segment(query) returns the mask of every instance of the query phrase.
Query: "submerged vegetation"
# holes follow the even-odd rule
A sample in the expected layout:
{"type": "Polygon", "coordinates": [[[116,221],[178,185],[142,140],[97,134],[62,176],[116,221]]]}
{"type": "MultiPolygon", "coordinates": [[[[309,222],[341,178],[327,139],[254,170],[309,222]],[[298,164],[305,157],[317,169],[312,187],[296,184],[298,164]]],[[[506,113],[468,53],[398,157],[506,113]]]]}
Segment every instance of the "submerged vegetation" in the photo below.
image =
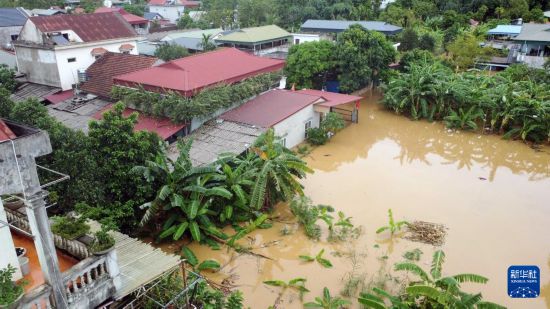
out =
{"type": "Polygon", "coordinates": [[[392,236],[396,233],[400,231],[403,226],[407,226],[409,222],[405,221],[397,221],[397,223],[394,219],[392,209],[388,209],[388,217],[389,221],[387,226],[380,227],[375,233],[379,234],[387,230],[390,231],[390,232],[392,236]]]}
{"type": "Polygon", "coordinates": [[[455,73],[439,61],[420,61],[411,62],[405,71],[391,78],[384,88],[384,98],[381,104],[397,113],[409,116],[413,119],[444,120],[448,127],[470,130],[481,129],[485,133],[503,134],[505,138],[511,138],[538,143],[550,141],[550,74],[543,70],[529,69],[521,65],[516,65],[502,72],[492,76],[477,72],[455,73]]]}

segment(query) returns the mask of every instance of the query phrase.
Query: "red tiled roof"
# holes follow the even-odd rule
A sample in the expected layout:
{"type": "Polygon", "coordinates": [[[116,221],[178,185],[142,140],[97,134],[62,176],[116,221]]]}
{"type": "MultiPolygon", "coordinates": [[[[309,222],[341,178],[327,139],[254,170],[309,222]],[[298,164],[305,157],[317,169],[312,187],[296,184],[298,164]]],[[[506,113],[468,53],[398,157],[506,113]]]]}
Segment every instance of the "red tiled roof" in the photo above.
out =
{"type": "Polygon", "coordinates": [[[70,98],[75,94],[71,88],[70,90],[62,91],[44,97],[44,98],[53,104],[57,104],[58,103],[66,100],[70,98]]]}
{"type": "MultiPolygon", "coordinates": [[[[185,0],[174,0],[178,3],[176,4],[182,5],[188,7],[196,7],[200,6],[200,2],[199,1],[185,0]]],[[[167,5],[168,0],[150,0],[149,3],[149,5],[155,5],[160,6],[167,5]]]]}
{"type": "Polygon", "coordinates": [[[143,69],[152,67],[153,65],[158,59],[154,57],[107,52],[100,58],[95,61],[86,71],[88,80],[81,85],[80,89],[86,92],[94,94],[104,98],[110,98],[110,94],[113,83],[113,77],[118,75],[137,71],[143,69]]]}
{"type": "Polygon", "coordinates": [[[128,23],[133,24],[144,24],[149,22],[148,20],[142,17],[132,14],[128,12],[122,8],[114,7],[100,7],[95,10],[94,13],[116,12],[122,15],[122,16],[128,23]]]}
{"type": "Polygon", "coordinates": [[[97,13],[77,15],[71,14],[64,14],[49,16],[40,16],[30,17],[29,20],[34,23],[41,32],[52,32],[66,30],[72,30],[85,42],[90,42],[113,39],[132,37],[137,35],[131,25],[118,13],[106,12],[108,13],[97,13]]]}
{"type": "Polygon", "coordinates": [[[3,141],[15,139],[17,137],[2,119],[0,119],[0,142],[4,142],[3,141]]]}
{"type": "Polygon", "coordinates": [[[316,104],[320,106],[331,107],[359,101],[362,100],[362,97],[331,92],[316,90],[309,89],[299,90],[299,93],[302,93],[322,97],[327,101],[318,104],[316,104]]]}
{"type": "Polygon", "coordinates": [[[195,55],[171,61],[156,67],[114,77],[114,84],[132,87],[143,86],[147,91],[164,92],[168,90],[176,91],[186,96],[192,96],[203,88],[221,83],[234,83],[259,74],[276,71],[282,69],[285,61],[273,59],[257,57],[233,48],[225,48],[214,51],[195,55]]]}
{"type": "MultiPolygon", "coordinates": [[[[134,131],[143,131],[154,132],[158,134],[159,136],[165,140],[169,138],[184,128],[186,124],[175,124],[167,118],[154,118],[136,110],[130,108],[126,108],[123,112],[123,117],[129,117],[132,113],[137,112],[138,114],[138,121],[134,127],[134,131]]],[[[112,109],[112,104],[110,104],[101,111],[95,114],[94,118],[99,120],[103,118],[103,114],[107,111],[112,109]]]]}
{"type": "Polygon", "coordinates": [[[304,108],[315,103],[322,99],[322,97],[293,91],[281,90],[273,90],[256,97],[240,106],[221,115],[220,118],[230,121],[263,127],[264,128],[269,128],[291,116],[304,108]]]}

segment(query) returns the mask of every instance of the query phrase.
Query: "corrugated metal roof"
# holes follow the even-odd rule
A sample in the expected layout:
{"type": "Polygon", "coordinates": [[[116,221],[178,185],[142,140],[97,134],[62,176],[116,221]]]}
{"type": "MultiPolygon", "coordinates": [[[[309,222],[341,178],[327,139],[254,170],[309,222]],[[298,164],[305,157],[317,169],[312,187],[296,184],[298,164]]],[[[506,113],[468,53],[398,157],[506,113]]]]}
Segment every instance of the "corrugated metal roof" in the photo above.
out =
{"type": "Polygon", "coordinates": [[[132,14],[128,12],[122,8],[118,7],[101,7],[96,9],[94,13],[116,12],[117,13],[121,14],[124,19],[131,24],[144,24],[149,22],[148,20],[142,17],[132,14]]]}
{"type": "Polygon", "coordinates": [[[196,7],[200,6],[201,2],[200,1],[184,0],[172,0],[174,1],[166,0],[150,0],[148,4],[151,5],[160,6],[181,5],[189,7],[196,7]]]}
{"type": "Polygon", "coordinates": [[[20,85],[10,97],[11,100],[15,102],[20,102],[31,98],[35,98],[40,101],[43,101],[46,96],[59,92],[62,89],[55,87],[32,83],[25,83],[20,85]]]}
{"type": "Polygon", "coordinates": [[[86,71],[88,80],[80,86],[80,90],[105,98],[109,98],[113,83],[113,77],[124,74],[152,67],[159,58],[140,55],[107,52],[92,64],[86,71]]]}
{"type": "Polygon", "coordinates": [[[89,42],[113,39],[134,37],[138,35],[133,28],[120,14],[111,12],[100,13],[68,15],[64,14],[51,16],[42,16],[30,17],[29,20],[34,23],[39,30],[44,33],[61,31],[66,30],[72,30],[85,42],[89,42]]]}
{"type": "Polygon", "coordinates": [[[522,28],[520,34],[512,39],[518,41],[531,41],[550,42],[550,24],[534,24],[526,23],[521,26],[522,28]]]}
{"type": "Polygon", "coordinates": [[[306,107],[322,100],[320,96],[293,91],[281,90],[272,90],[256,97],[240,106],[221,115],[220,118],[225,120],[257,126],[264,128],[269,128],[291,116],[306,107]]]}
{"type": "MultiPolygon", "coordinates": [[[[265,129],[228,121],[219,122],[215,120],[210,120],[184,138],[187,140],[192,139],[193,141],[190,153],[190,158],[194,166],[200,166],[214,162],[221,154],[226,153],[240,154],[247,150],[254,142],[265,130],[265,129]]],[[[168,156],[173,159],[177,159],[179,152],[176,142],[168,148],[168,156]]]]}
{"type": "Polygon", "coordinates": [[[0,27],[20,26],[24,25],[28,17],[24,11],[20,8],[0,8],[0,27]]]}
{"type": "Polygon", "coordinates": [[[210,34],[212,43],[216,44],[214,40],[212,40],[213,37],[219,34],[223,31],[221,28],[216,29],[211,29],[196,31],[192,31],[180,33],[173,33],[168,35],[164,37],[161,41],[166,42],[170,42],[184,47],[188,49],[203,51],[203,48],[201,45],[203,39],[203,35],[209,36],[210,34]]]}
{"type": "Polygon", "coordinates": [[[521,32],[522,26],[518,25],[496,25],[498,26],[494,28],[489,30],[487,34],[498,35],[517,35],[521,32]]]}
{"type": "Polygon", "coordinates": [[[181,95],[192,96],[203,88],[221,83],[233,83],[259,74],[281,70],[284,66],[284,61],[257,57],[233,48],[223,48],[210,52],[202,53],[171,61],[152,68],[114,77],[114,84],[131,87],[143,86],[146,90],[160,92],[164,92],[168,90],[178,91],[181,95]]]}
{"type": "Polygon", "coordinates": [[[360,25],[367,30],[376,31],[388,34],[394,34],[400,32],[402,28],[385,22],[379,21],[357,21],[335,20],[318,20],[308,19],[301,27],[301,31],[320,32],[341,32],[347,30],[351,26],[356,24],[360,25]]]}
{"type": "Polygon", "coordinates": [[[292,36],[289,32],[275,25],[268,25],[266,26],[256,27],[239,29],[232,32],[228,34],[221,36],[215,40],[219,42],[236,43],[256,43],[270,41],[274,40],[288,37],[292,36]]]}

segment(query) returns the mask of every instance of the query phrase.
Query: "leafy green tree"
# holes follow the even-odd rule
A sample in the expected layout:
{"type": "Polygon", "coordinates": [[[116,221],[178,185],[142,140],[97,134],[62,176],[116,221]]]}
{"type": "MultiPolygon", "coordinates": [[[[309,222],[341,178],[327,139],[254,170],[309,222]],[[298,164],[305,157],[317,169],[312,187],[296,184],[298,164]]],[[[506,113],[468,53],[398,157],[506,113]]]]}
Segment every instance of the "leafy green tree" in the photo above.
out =
{"type": "Polygon", "coordinates": [[[4,88],[0,87],[0,117],[5,118],[9,117],[10,114],[14,106],[14,102],[10,99],[10,91],[4,88]]]}
{"type": "Polygon", "coordinates": [[[189,55],[189,53],[187,49],[186,48],[179,45],[167,43],[165,43],[159,46],[158,46],[154,53],[155,57],[157,57],[163,60],[164,61],[169,61],[185,57],[189,55]]]}
{"type": "Polygon", "coordinates": [[[321,89],[327,79],[335,74],[336,66],[336,60],[334,51],[335,47],[332,42],[326,40],[322,40],[317,42],[306,42],[298,45],[294,45],[290,48],[285,69],[285,73],[288,77],[288,83],[295,84],[299,88],[306,88],[321,89]]]}
{"type": "Polygon", "coordinates": [[[276,18],[275,14],[275,2],[272,0],[238,0],[238,19],[240,27],[253,27],[265,25],[273,24],[276,18]]]}
{"type": "Polygon", "coordinates": [[[125,11],[132,14],[143,17],[145,12],[146,6],[143,4],[125,4],[123,7],[125,11]]]}
{"type": "Polygon", "coordinates": [[[419,44],[419,40],[417,32],[412,28],[407,28],[402,32],[401,37],[401,39],[399,49],[401,51],[408,51],[417,48],[419,44]]]}
{"type": "Polygon", "coordinates": [[[250,199],[250,208],[258,210],[268,208],[273,206],[276,202],[283,201],[288,201],[297,195],[303,196],[303,187],[298,180],[305,177],[307,173],[313,172],[308,165],[292,152],[279,143],[272,128],[259,137],[253,146],[253,150],[256,154],[253,160],[253,164],[257,171],[254,187],[250,199]]]}
{"type": "Polygon", "coordinates": [[[470,33],[464,33],[455,38],[457,39],[447,46],[447,50],[449,51],[451,57],[451,61],[457,70],[465,70],[470,68],[477,62],[481,60],[487,60],[491,53],[490,49],[481,47],[479,40],[475,36],[470,33]]]}
{"type": "Polygon", "coordinates": [[[180,17],[177,21],[177,25],[178,29],[189,29],[194,27],[194,22],[192,18],[190,17],[189,12],[185,12],[183,16],[180,17]]]}
{"type": "Polygon", "coordinates": [[[372,82],[376,82],[382,71],[388,70],[388,65],[395,60],[397,53],[394,48],[384,35],[378,32],[369,31],[358,25],[354,25],[339,35],[336,50],[339,67],[339,73],[340,87],[343,92],[351,92],[367,85],[372,82]]]}
{"type": "Polygon", "coordinates": [[[432,52],[435,50],[436,43],[436,39],[431,35],[427,33],[421,35],[418,43],[418,48],[424,50],[426,50],[432,52]]]}
{"type": "Polygon", "coordinates": [[[505,12],[506,16],[512,19],[521,18],[525,16],[529,13],[529,5],[527,1],[525,0],[509,0],[505,12]]]}
{"type": "Polygon", "coordinates": [[[400,64],[404,71],[408,71],[408,68],[413,64],[427,64],[434,63],[436,60],[435,56],[430,52],[426,50],[418,49],[413,49],[413,50],[403,53],[400,60],[400,64]]]}
{"type": "Polygon", "coordinates": [[[3,88],[10,92],[14,91],[17,85],[17,83],[15,80],[15,71],[6,65],[4,64],[0,64],[0,88],[3,88]]]}
{"type": "Polygon", "coordinates": [[[137,122],[138,114],[134,113],[127,117],[123,116],[124,105],[119,103],[114,105],[112,110],[105,112],[102,120],[90,122],[88,135],[89,139],[89,152],[95,158],[96,166],[97,179],[104,182],[103,187],[106,202],[95,206],[97,212],[93,218],[99,219],[106,217],[111,219],[120,228],[125,231],[136,227],[141,212],[136,208],[154,195],[154,188],[142,182],[140,176],[130,172],[134,166],[141,165],[164,149],[163,143],[159,136],[154,133],[143,131],[135,132],[134,127],[137,122]]]}

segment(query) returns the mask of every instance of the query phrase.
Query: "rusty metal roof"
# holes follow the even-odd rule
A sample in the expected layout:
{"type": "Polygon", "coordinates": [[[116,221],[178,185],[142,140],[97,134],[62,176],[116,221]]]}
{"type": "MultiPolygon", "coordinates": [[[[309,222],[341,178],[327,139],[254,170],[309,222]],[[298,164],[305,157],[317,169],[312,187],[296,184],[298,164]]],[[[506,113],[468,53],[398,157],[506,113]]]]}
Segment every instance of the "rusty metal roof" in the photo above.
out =
{"type": "Polygon", "coordinates": [[[0,120],[0,142],[2,142],[8,140],[14,139],[17,137],[13,132],[1,118],[0,120]]]}
{"type": "Polygon", "coordinates": [[[72,30],[85,42],[90,42],[113,39],[133,37],[138,36],[133,28],[120,14],[111,12],[104,13],[98,13],[74,15],[66,15],[66,14],[50,16],[42,16],[30,17],[29,20],[34,23],[39,30],[44,33],[68,30],[72,30]]]}

